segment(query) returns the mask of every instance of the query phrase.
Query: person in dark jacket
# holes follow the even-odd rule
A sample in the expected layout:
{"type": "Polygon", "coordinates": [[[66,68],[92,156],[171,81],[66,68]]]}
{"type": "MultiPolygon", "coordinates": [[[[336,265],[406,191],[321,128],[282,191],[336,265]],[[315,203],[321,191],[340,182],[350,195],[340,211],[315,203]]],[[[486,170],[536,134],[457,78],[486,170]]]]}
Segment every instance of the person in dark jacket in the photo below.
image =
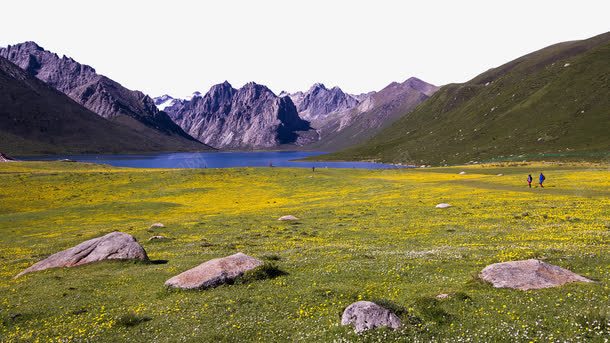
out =
{"type": "Polygon", "coordinates": [[[539,178],[539,183],[540,187],[544,188],[543,183],[545,180],[546,179],[543,173],[540,173],[539,178]]]}
{"type": "Polygon", "coordinates": [[[530,173],[527,178],[527,180],[529,188],[531,188],[531,184],[533,180],[532,176],[531,175],[530,173]]]}

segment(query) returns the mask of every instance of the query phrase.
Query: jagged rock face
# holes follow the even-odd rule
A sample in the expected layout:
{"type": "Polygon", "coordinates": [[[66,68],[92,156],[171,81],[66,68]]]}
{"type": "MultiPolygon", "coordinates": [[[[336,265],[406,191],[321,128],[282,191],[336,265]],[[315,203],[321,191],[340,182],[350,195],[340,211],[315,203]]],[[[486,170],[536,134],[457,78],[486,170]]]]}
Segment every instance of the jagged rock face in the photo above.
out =
{"type": "Polygon", "coordinates": [[[370,92],[358,94],[350,94],[350,96],[351,96],[360,102],[361,102],[370,97],[376,93],[375,91],[372,91],[370,92]]]}
{"type": "Polygon", "coordinates": [[[316,83],[305,93],[299,92],[289,95],[296,107],[301,117],[307,120],[313,121],[321,119],[332,113],[342,112],[355,107],[360,103],[357,99],[343,92],[339,87],[334,87],[328,90],[322,83],[316,83]]]}
{"type": "Polygon", "coordinates": [[[85,107],[105,118],[125,121],[124,116],[134,119],[138,122],[165,134],[181,136],[189,140],[193,140],[164,113],[159,111],[151,98],[139,91],[132,91],[122,86],[118,83],[102,75],[98,75],[92,67],[80,64],[71,58],[64,56],[60,58],[57,54],[45,50],[33,42],[27,42],[0,49],[0,56],[6,58],[39,79],[67,95],[85,107]]]}
{"type": "Polygon", "coordinates": [[[298,132],[310,130],[309,123],[301,119],[292,101],[287,97],[279,97],[266,87],[255,83],[249,83],[240,89],[233,88],[227,81],[212,87],[209,92],[202,97],[194,97],[189,101],[185,101],[166,108],[166,113],[187,132],[201,141],[216,148],[228,148],[232,149],[271,148],[283,144],[293,144],[298,142],[298,132]]]}
{"type": "Polygon", "coordinates": [[[175,99],[169,95],[166,94],[161,96],[153,98],[154,103],[157,108],[162,111],[167,107],[168,107],[174,104],[178,99],[175,99]]]}

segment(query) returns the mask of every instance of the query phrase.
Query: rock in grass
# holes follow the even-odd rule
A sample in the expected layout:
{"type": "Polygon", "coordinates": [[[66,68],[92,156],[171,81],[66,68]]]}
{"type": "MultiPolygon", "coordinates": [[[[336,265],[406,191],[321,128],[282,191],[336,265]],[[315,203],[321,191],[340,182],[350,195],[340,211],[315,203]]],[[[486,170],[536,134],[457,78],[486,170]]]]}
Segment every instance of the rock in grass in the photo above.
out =
{"type": "Polygon", "coordinates": [[[593,282],[588,279],[563,268],[534,259],[514,261],[493,264],[488,266],[483,269],[480,275],[481,279],[491,283],[495,288],[508,288],[524,290],[547,288],[560,286],[572,282],[593,282]]]}
{"type": "Polygon", "coordinates": [[[161,235],[154,235],[156,236],[152,236],[147,240],[152,241],[161,241],[168,240],[170,239],[166,237],[161,235]]]}
{"type": "Polygon", "coordinates": [[[257,259],[241,253],[236,254],[225,257],[210,260],[169,279],[165,282],[165,286],[184,289],[202,289],[214,287],[222,284],[231,282],[242,275],[246,272],[262,265],[264,263],[257,259]]]}
{"type": "Polygon", "coordinates": [[[449,298],[449,294],[444,293],[436,295],[436,299],[445,299],[449,298]]]}
{"type": "Polygon", "coordinates": [[[292,215],[286,215],[279,218],[277,219],[280,221],[293,221],[298,220],[300,219],[292,215]]]}
{"type": "Polygon", "coordinates": [[[342,325],[353,325],[356,333],[360,333],[364,331],[381,327],[388,327],[392,329],[397,329],[401,326],[401,322],[400,318],[389,310],[372,302],[366,301],[358,301],[348,306],[343,312],[341,322],[342,325]]]}
{"type": "Polygon", "coordinates": [[[17,275],[16,277],[32,272],[38,271],[51,268],[77,266],[99,261],[115,259],[122,260],[149,260],[146,252],[133,236],[120,232],[113,232],[106,235],[83,242],[76,246],[71,248],[54,254],[43,260],[38,262],[17,275]]]}
{"type": "Polygon", "coordinates": [[[0,162],[10,162],[14,161],[14,159],[2,153],[0,153],[0,162]]]}
{"type": "Polygon", "coordinates": [[[164,224],[160,223],[155,223],[151,225],[150,228],[150,229],[159,228],[164,228],[165,226],[164,224]]]}
{"type": "Polygon", "coordinates": [[[435,206],[437,208],[438,208],[442,209],[451,207],[453,206],[447,203],[440,203],[435,206]]]}
{"type": "Polygon", "coordinates": [[[505,174],[500,173],[498,174],[496,175],[498,176],[503,176],[505,174]]]}
{"type": "Polygon", "coordinates": [[[459,175],[464,175],[467,173],[465,171],[461,171],[460,173],[459,171],[459,175]]]}

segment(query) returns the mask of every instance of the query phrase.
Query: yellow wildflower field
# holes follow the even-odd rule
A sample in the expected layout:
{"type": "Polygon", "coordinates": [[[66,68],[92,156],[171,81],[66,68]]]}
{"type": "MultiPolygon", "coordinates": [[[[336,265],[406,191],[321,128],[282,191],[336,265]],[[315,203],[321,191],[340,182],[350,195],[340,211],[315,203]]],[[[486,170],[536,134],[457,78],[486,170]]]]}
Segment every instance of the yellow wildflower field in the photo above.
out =
{"type": "Polygon", "coordinates": [[[606,164],[522,163],[415,169],[377,170],[260,168],[172,170],[115,168],[102,165],[54,162],[0,163],[0,342],[228,341],[338,341],[500,341],[511,342],[592,341],[607,342],[610,334],[610,170],[606,164]],[[162,285],[168,278],[212,258],[240,252],[271,262],[287,274],[278,277],[200,291],[170,291],[162,285]],[[112,231],[122,231],[137,237],[154,263],[102,262],[74,268],[52,269],[13,279],[20,271],[51,254],[112,231]],[[535,258],[569,269],[597,282],[588,284],[570,284],[558,288],[530,291],[497,289],[480,281],[477,275],[488,263],[535,258]],[[403,328],[396,331],[376,330],[357,336],[351,328],[340,326],[340,315],[345,307],[356,300],[374,300],[402,310],[403,328]],[[546,174],[545,187],[528,188],[525,179],[531,173],[535,183],[539,172],[546,174]],[[296,222],[278,222],[277,217],[290,214],[301,219],[296,222]],[[147,241],[153,234],[171,238],[167,241],[147,241]],[[447,209],[434,208],[439,202],[453,205],[447,209]],[[149,228],[156,221],[166,225],[162,228],[149,228]],[[444,300],[435,297],[442,293],[451,295],[444,300]]]}

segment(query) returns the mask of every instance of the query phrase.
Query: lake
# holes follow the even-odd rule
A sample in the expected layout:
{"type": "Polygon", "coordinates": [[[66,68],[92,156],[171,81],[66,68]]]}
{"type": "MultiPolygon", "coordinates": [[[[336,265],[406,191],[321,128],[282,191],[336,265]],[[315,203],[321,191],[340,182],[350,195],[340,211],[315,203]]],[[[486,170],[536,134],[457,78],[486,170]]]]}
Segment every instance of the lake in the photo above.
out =
{"type": "Polygon", "coordinates": [[[219,168],[242,167],[267,167],[271,165],[275,167],[326,168],[347,168],[378,169],[401,168],[395,165],[367,162],[329,162],[295,161],[306,157],[320,155],[324,152],[280,151],[263,151],[261,152],[218,152],[182,153],[133,154],[101,155],[97,154],[85,155],[63,155],[18,157],[22,160],[57,160],[66,159],[83,162],[106,164],[119,167],[148,168],[219,168]]]}

